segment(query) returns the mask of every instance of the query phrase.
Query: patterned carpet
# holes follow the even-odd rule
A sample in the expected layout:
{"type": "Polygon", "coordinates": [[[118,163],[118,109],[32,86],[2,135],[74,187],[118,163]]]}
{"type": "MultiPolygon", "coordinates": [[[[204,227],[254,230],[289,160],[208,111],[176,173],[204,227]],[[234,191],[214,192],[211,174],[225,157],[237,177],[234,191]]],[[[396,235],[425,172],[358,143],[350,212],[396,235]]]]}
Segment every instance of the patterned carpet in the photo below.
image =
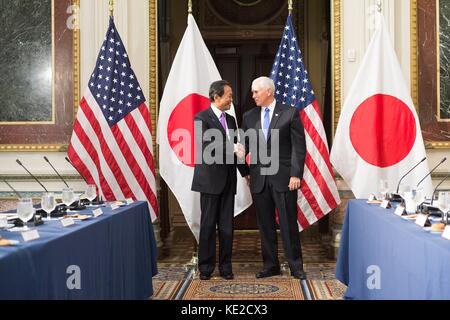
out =
{"type": "Polygon", "coordinates": [[[188,271],[185,265],[174,263],[158,263],[158,273],[153,279],[153,287],[154,293],[152,299],[155,300],[174,300],[176,296],[188,274],[188,271]]]}
{"type": "MultiPolygon", "coordinates": [[[[193,255],[196,250],[195,245],[195,239],[187,228],[179,228],[174,231],[169,238],[165,240],[165,243],[158,261],[167,263],[172,262],[178,263],[182,262],[186,263],[190,261],[193,255]]],[[[261,262],[261,257],[260,240],[258,231],[236,231],[233,243],[233,262],[261,262]]],[[[314,263],[330,261],[329,256],[329,252],[325,246],[321,243],[320,239],[314,238],[302,238],[302,247],[304,263],[314,263]]],[[[281,236],[278,236],[278,248],[279,258],[281,263],[285,262],[281,236]]]]}
{"type": "Polygon", "coordinates": [[[300,284],[298,280],[280,277],[265,279],[258,279],[240,276],[230,281],[226,281],[219,279],[214,279],[207,281],[193,280],[183,297],[183,300],[304,300],[304,298],[300,284]]]}
{"type": "MultiPolygon", "coordinates": [[[[261,263],[234,263],[235,281],[228,281],[221,279],[217,271],[213,274],[213,278],[209,281],[200,281],[197,277],[189,281],[189,287],[181,298],[191,300],[227,300],[236,299],[241,300],[250,299],[273,300],[305,300],[305,294],[301,289],[299,281],[290,277],[288,269],[283,270],[281,276],[270,278],[264,281],[255,279],[254,274],[261,269],[261,263]]],[[[328,263],[309,263],[304,266],[308,276],[306,284],[312,300],[342,300],[346,287],[334,278],[335,262],[328,263]]],[[[159,274],[153,278],[154,293],[153,300],[172,300],[176,298],[188,273],[184,265],[172,263],[170,264],[158,263],[159,274]]]]}
{"type": "Polygon", "coordinates": [[[313,300],[342,300],[344,296],[346,290],[346,286],[339,282],[335,277],[336,262],[328,262],[326,263],[313,263],[305,264],[305,270],[308,276],[308,280],[306,281],[306,285],[310,293],[313,300]]]}
{"type": "Polygon", "coordinates": [[[346,286],[341,283],[338,280],[335,279],[331,280],[307,280],[307,286],[313,300],[343,300],[344,295],[346,290],[346,286]]]}
{"type": "Polygon", "coordinates": [[[183,284],[188,276],[188,268],[186,267],[195,251],[195,244],[189,230],[178,230],[166,241],[158,264],[159,274],[153,278],[154,290],[153,300],[171,300],[177,297],[186,300],[230,300],[234,299],[241,300],[249,299],[256,300],[305,300],[308,295],[304,293],[306,289],[313,300],[341,300],[347,288],[335,279],[335,261],[329,260],[327,248],[316,238],[302,239],[304,266],[308,278],[303,289],[299,281],[290,277],[281,242],[279,244],[279,257],[282,264],[282,276],[260,280],[253,277],[262,267],[259,238],[258,232],[252,231],[236,231],[234,239],[233,248],[233,271],[235,275],[235,280],[227,281],[220,278],[217,269],[210,281],[200,281],[197,276],[186,281],[187,290],[182,290],[183,284]]]}
{"type": "Polygon", "coordinates": [[[154,280],[153,283],[153,287],[154,293],[152,299],[153,300],[175,300],[178,292],[179,291],[182,284],[182,281],[170,281],[172,280],[164,281],[160,281],[154,280]]]}

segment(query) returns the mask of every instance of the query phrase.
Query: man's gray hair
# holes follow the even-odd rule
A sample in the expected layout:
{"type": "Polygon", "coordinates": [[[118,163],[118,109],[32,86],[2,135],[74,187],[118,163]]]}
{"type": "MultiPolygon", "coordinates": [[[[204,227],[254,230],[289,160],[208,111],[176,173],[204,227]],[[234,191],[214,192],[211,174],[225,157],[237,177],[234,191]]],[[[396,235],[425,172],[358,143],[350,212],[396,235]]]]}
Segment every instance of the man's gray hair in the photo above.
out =
{"type": "Polygon", "coordinates": [[[261,77],[256,79],[255,79],[252,84],[252,90],[253,88],[262,89],[266,89],[271,90],[272,93],[276,92],[275,91],[275,85],[272,79],[271,79],[267,77],[261,77]]]}

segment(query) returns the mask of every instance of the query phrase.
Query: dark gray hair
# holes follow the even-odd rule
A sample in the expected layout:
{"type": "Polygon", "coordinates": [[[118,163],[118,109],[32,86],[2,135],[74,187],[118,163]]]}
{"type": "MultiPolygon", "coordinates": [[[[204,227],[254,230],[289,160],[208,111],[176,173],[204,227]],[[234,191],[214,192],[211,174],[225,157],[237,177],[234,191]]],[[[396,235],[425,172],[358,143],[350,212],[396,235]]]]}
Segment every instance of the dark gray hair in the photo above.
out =
{"type": "Polygon", "coordinates": [[[214,102],[215,96],[217,96],[222,97],[224,94],[225,89],[224,91],[225,86],[231,86],[229,82],[225,80],[221,80],[212,83],[209,90],[209,97],[211,102],[214,102]]]}

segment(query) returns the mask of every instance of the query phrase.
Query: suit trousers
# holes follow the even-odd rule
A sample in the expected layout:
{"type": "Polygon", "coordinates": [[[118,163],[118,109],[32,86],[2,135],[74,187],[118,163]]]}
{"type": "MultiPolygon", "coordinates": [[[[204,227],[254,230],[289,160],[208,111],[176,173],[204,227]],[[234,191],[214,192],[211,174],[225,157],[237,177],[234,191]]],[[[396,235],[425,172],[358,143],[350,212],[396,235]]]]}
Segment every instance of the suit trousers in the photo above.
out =
{"type": "Polygon", "coordinates": [[[221,275],[232,273],[232,262],[233,232],[234,205],[235,195],[229,183],[227,183],[222,193],[218,195],[214,195],[205,193],[201,193],[201,220],[199,240],[198,261],[199,270],[201,274],[210,275],[213,273],[215,267],[216,249],[216,228],[218,229],[219,245],[219,271],[221,275]]]}
{"type": "Polygon", "coordinates": [[[278,218],[285,254],[288,261],[291,272],[302,271],[303,267],[302,252],[297,221],[297,205],[298,191],[279,192],[275,191],[269,179],[266,178],[264,187],[262,192],[258,194],[253,194],[257,210],[256,214],[261,240],[261,248],[264,266],[264,270],[276,270],[280,268],[280,264],[278,258],[277,231],[275,212],[276,208],[278,212],[278,218]]]}

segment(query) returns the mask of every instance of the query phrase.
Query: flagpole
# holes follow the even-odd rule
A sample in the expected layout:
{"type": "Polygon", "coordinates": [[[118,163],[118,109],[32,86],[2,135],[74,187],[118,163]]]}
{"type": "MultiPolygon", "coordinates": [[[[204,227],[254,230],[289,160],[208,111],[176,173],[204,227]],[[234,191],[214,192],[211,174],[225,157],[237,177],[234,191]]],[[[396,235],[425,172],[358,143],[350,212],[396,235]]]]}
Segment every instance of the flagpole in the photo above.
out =
{"type": "Polygon", "coordinates": [[[288,0],[288,5],[289,15],[291,15],[293,10],[293,0],[288,0]]]}
{"type": "MultiPolygon", "coordinates": [[[[193,272],[193,278],[196,279],[198,275],[199,270],[198,269],[198,244],[196,239],[194,236],[193,241],[194,251],[190,262],[189,262],[187,266],[190,267],[193,272]]],[[[192,0],[188,0],[188,15],[192,14],[193,12],[193,4],[192,0]]]]}
{"type": "Polygon", "coordinates": [[[115,1],[113,0],[109,0],[109,8],[110,16],[113,17],[114,15],[114,7],[115,1]]]}

